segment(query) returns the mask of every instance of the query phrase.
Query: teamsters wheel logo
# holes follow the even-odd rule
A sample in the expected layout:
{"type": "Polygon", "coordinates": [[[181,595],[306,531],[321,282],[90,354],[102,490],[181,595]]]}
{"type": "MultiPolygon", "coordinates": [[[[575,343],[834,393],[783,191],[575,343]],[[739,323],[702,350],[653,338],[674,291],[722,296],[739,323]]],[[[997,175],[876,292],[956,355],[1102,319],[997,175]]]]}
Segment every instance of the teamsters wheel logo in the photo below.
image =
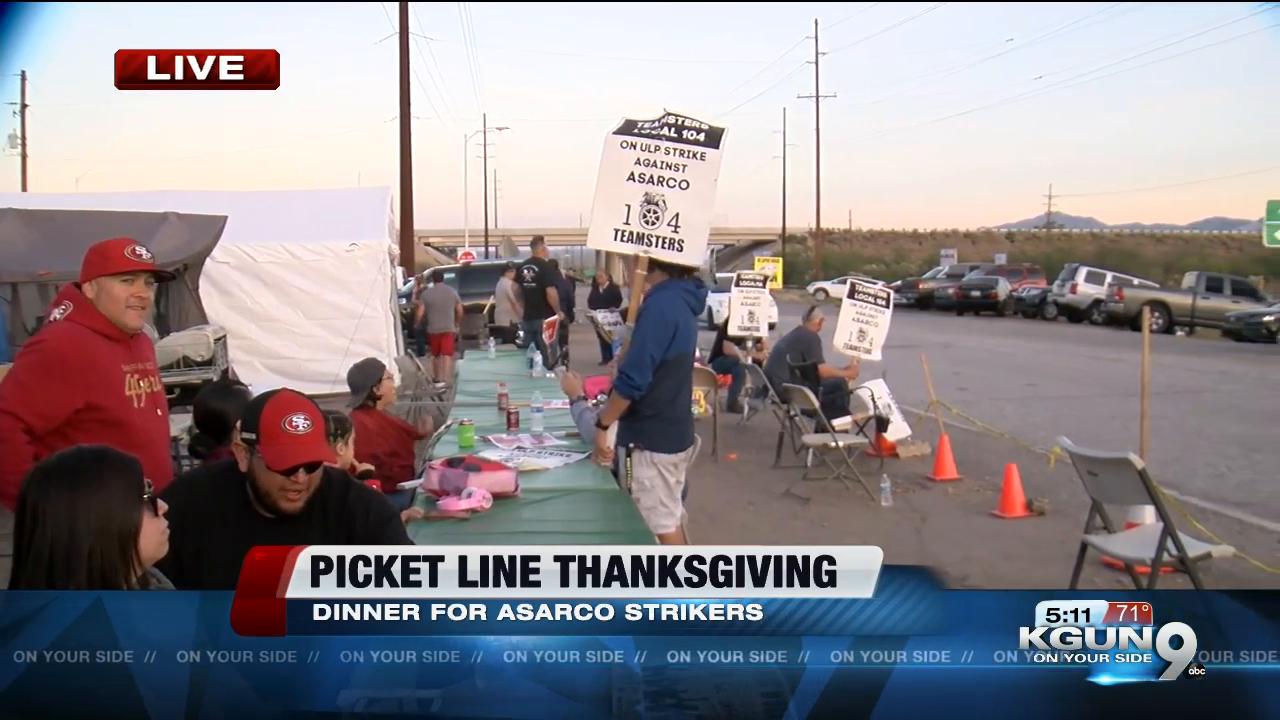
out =
{"type": "Polygon", "coordinates": [[[647,230],[655,230],[662,226],[667,208],[664,195],[660,193],[645,192],[639,207],[639,224],[647,230]]]}
{"type": "Polygon", "coordinates": [[[125,250],[126,256],[136,261],[148,263],[154,262],[154,256],[148,249],[138,244],[133,244],[125,250]]]}
{"type": "Polygon", "coordinates": [[[63,301],[51,311],[48,318],[48,322],[55,322],[63,319],[73,311],[73,304],[69,301],[63,301]]]}
{"type": "Polygon", "coordinates": [[[310,416],[304,413],[296,413],[286,417],[283,421],[283,428],[288,432],[299,435],[305,434],[313,428],[314,424],[310,416]]]}
{"type": "Polygon", "coordinates": [[[859,327],[856,334],[856,341],[861,344],[866,342],[869,335],[866,329],[862,327],[859,327]]]}

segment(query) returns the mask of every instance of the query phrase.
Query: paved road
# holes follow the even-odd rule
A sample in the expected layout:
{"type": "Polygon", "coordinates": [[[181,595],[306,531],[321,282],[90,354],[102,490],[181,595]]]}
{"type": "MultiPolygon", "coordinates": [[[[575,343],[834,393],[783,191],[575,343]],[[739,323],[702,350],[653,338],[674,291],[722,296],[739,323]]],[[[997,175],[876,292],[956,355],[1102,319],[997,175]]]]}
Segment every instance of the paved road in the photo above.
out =
{"type": "MultiPolygon", "coordinates": [[[[1101,449],[1138,451],[1141,335],[1125,330],[991,316],[958,318],[950,313],[904,309],[895,312],[883,363],[864,363],[863,377],[869,379],[884,374],[898,401],[921,409],[928,403],[920,356],[927,353],[938,396],[971,415],[1038,446],[1048,447],[1062,434],[1078,444],[1101,449]]],[[[1280,347],[1195,338],[1153,337],[1152,424],[1149,463],[1157,480],[1180,494],[1280,522],[1280,493],[1274,489],[1280,473],[1280,347]]],[[[774,340],[796,325],[806,304],[780,301],[780,321],[774,340]]],[[[827,304],[828,318],[823,334],[828,350],[839,307],[827,304]]],[[[827,358],[841,365],[845,360],[833,353],[827,358]]],[[[710,334],[703,332],[702,345],[710,344],[710,334]]]]}

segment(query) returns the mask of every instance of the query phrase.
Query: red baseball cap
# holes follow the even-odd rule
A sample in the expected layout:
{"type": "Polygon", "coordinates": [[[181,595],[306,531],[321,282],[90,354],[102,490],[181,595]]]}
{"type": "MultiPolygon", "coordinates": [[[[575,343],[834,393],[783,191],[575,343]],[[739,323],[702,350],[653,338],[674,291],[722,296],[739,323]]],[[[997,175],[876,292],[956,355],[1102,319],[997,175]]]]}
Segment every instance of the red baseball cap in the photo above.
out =
{"type": "Polygon", "coordinates": [[[101,277],[138,272],[149,272],[156,276],[157,281],[166,282],[175,279],[175,273],[157,268],[154,254],[147,248],[132,238],[118,237],[99,242],[90,247],[84,256],[79,280],[82,284],[101,277]]]}
{"type": "Polygon", "coordinates": [[[294,390],[280,389],[258,395],[246,407],[241,418],[241,438],[261,455],[268,468],[276,472],[280,472],[303,465],[320,462],[331,463],[336,462],[336,456],[328,440],[325,415],[313,400],[294,390]]]}

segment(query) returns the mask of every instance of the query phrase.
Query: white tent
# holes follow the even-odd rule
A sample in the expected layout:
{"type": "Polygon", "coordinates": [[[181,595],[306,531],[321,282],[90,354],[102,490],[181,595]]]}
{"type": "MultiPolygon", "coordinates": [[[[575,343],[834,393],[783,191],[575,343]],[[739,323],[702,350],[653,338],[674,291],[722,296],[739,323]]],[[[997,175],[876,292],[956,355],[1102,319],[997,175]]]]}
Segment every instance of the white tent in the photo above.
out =
{"type": "Polygon", "coordinates": [[[210,321],[227,329],[231,364],[238,376],[257,392],[287,386],[309,394],[346,393],[346,370],[359,359],[372,356],[383,360],[395,372],[394,359],[404,351],[398,312],[397,254],[391,191],[386,187],[290,191],[172,191],[64,194],[0,193],[0,207],[140,211],[167,211],[228,216],[227,228],[200,275],[200,297],[210,321]]]}

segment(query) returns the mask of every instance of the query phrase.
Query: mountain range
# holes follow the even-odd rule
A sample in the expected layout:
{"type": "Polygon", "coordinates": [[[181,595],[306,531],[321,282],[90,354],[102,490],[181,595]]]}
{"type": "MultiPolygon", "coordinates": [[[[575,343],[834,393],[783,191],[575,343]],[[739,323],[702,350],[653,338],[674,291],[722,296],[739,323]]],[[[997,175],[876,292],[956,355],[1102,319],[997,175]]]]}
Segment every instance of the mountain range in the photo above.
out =
{"type": "MultiPolygon", "coordinates": [[[[1137,223],[1109,224],[1092,217],[1071,215],[1064,213],[1054,213],[1053,220],[1057,226],[1066,229],[1097,230],[1108,230],[1193,231],[1228,231],[1261,232],[1262,219],[1252,220],[1217,216],[1207,218],[1182,225],[1165,223],[1137,223]]],[[[1043,227],[1046,217],[1041,214],[1025,219],[995,226],[996,229],[1033,229],[1043,227]]]]}

